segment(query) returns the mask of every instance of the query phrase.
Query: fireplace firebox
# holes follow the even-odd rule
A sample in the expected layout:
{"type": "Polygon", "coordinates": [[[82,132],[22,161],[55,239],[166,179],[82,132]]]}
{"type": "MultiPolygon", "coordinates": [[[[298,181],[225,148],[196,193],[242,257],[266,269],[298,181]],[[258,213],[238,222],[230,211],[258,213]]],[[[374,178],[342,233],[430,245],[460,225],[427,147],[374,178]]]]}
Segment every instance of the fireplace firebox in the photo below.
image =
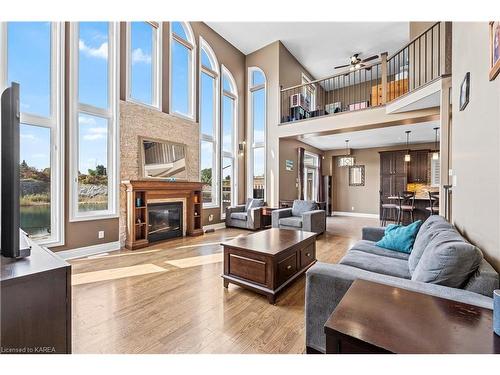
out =
{"type": "Polygon", "coordinates": [[[183,202],[166,202],[164,203],[152,203],[148,204],[148,238],[150,242],[159,241],[171,238],[183,236],[183,202]]]}

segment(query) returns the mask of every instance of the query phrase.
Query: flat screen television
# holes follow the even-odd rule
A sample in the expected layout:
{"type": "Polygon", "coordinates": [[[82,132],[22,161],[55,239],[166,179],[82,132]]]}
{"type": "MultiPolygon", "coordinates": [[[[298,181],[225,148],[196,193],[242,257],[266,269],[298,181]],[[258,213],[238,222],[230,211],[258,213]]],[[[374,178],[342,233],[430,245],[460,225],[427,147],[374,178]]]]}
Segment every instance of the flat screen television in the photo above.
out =
{"type": "Polygon", "coordinates": [[[20,228],[20,206],[19,195],[20,173],[19,165],[20,151],[20,122],[19,99],[19,84],[14,83],[1,94],[1,211],[1,239],[0,244],[2,256],[13,258],[23,258],[30,255],[31,249],[27,240],[24,234],[20,228]]]}

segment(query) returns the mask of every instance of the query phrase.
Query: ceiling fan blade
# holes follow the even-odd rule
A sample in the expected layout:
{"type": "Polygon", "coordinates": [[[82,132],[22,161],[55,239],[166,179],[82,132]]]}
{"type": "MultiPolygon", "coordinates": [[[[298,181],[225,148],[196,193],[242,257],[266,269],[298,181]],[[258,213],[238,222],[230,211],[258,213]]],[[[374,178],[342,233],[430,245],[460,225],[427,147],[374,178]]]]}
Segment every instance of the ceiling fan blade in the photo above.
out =
{"type": "Polygon", "coordinates": [[[347,65],[342,65],[334,67],[334,69],[345,68],[343,67],[348,67],[352,64],[345,64],[347,65]]]}
{"type": "Polygon", "coordinates": [[[379,58],[379,56],[378,55],[374,55],[372,56],[361,60],[361,62],[366,62],[379,58]]]}

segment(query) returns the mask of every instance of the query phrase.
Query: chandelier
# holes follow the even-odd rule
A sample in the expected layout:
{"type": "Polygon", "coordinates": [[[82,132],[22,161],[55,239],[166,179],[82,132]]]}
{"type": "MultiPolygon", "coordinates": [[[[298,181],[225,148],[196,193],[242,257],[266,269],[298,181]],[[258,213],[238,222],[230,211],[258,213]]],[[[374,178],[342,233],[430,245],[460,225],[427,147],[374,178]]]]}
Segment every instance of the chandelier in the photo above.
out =
{"type": "Polygon", "coordinates": [[[346,144],[346,151],[345,155],[339,156],[337,160],[338,162],[338,166],[341,167],[347,167],[354,166],[355,164],[355,160],[354,156],[350,155],[349,154],[349,150],[348,143],[349,145],[349,140],[345,140],[346,144]]]}

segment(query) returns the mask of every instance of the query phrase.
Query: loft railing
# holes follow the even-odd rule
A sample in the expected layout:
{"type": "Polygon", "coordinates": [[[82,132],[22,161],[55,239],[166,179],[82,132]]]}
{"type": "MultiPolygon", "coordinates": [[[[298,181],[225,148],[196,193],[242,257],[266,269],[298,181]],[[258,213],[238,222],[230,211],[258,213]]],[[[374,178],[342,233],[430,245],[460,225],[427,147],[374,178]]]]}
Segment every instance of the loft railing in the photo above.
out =
{"type": "Polygon", "coordinates": [[[365,66],[359,69],[345,72],[328,77],[287,88],[281,90],[281,123],[285,123],[342,112],[353,111],[383,105],[427,84],[444,75],[450,73],[451,45],[449,38],[450,25],[445,22],[438,22],[416,37],[395,53],[388,57],[386,52],[381,54],[381,62],[365,66]]]}
{"type": "Polygon", "coordinates": [[[311,117],[323,116],[329,114],[368,108],[372,102],[372,88],[380,85],[382,77],[381,63],[377,63],[357,70],[339,74],[323,79],[312,81],[308,83],[281,90],[281,123],[305,119],[311,117]]]}

